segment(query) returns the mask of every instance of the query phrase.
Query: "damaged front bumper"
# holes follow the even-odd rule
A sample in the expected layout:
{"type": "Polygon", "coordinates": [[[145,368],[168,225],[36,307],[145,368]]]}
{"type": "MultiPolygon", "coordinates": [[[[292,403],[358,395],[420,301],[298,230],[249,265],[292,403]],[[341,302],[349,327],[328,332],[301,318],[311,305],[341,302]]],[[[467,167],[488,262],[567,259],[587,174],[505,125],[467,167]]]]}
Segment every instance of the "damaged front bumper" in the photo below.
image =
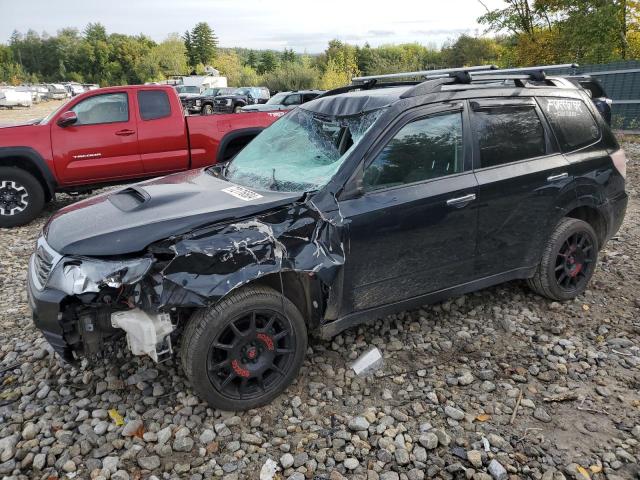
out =
{"type": "MultiPolygon", "coordinates": [[[[125,336],[130,350],[136,355],[147,355],[157,362],[168,359],[173,353],[170,335],[174,329],[170,314],[158,312],[147,312],[136,307],[108,304],[107,300],[114,297],[108,293],[94,292],[90,291],[82,295],[71,295],[60,290],[43,285],[42,274],[38,269],[37,251],[31,257],[29,263],[27,293],[34,324],[62,359],[68,362],[73,362],[79,357],[98,353],[103,349],[105,342],[125,336]]],[[[51,271],[57,266],[52,263],[51,271]]]]}

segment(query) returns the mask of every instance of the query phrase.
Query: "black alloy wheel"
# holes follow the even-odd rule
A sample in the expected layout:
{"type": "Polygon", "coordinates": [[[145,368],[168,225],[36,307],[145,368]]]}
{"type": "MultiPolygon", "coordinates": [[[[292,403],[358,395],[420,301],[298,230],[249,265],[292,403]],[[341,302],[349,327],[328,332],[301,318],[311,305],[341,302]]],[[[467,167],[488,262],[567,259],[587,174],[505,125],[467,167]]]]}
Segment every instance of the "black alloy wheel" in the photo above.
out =
{"type": "Polygon", "coordinates": [[[295,339],[291,322],[276,311],[254,310],[230,321],[212,342],[207,361],[209,379],[224,396],[233,399],[249,399],[266,394],[280,383],[291,366],[295,350],[295,339]]]}
{"type": "Polygon", "coordinates": [[[599,247],[598,238],[592,226],[582,220],[571,218],[563,218],[554,229],[545,246],[540,261],[532,278],[527,280],[529,287],[537,293],[553,300],[563,301],[573,299],[585,291],[597,265],[599,247]]]}
{"type": "Polygon", "coordinates": [[[275,290],[260,286],[248,286],[231,293],[219,302],[208,308],[197,310],[187,324],[180,340],[181,359],[184,371],[194,390],[214,408],[231,411],[240,411],[258,407],[269,403],[287,388],[296,377],[303,363],[307,345],[307,329],[303,316],[292,302],[275,290]]]}
{"type": "Polygon", "coordinates": [[[597,251],[591,236],[587,232],[579,231],[569,237],[563,244],[557,256],[556,262],[555,273],[557,282],[560,287],[569,290],[579,289],[582,283],[586,283],[590,277],[597,258],[597,251]]]}

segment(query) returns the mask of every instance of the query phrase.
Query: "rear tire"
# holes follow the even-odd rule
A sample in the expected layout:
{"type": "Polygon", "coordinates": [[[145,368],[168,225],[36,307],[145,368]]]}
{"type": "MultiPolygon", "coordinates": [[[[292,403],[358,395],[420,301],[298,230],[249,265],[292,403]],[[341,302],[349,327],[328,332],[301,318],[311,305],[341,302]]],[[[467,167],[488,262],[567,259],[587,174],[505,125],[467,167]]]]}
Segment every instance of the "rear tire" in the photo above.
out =
{"type": "Polygon", "coordinates": [[[274,290],[264,287],[249,287],[233,293],[214,306],[197,311],[190,319],[182,336],[181,355],[182,365],[187,377],[195,391],[214,408],[230,411],[246,410],[267,404],[283,392],[296,377],[303,362],[307,346],[307,329],[302,315],[293,303],[274,290]]]}
{"type": "Polygon", "coordinates": [[[527,280],[529,287],[535,292],[552,300],[563,301],[573,299],[584,292],[596,268],[599,247],[597,236],[593,228],[587,223],[581,220],[570,218],[564,218],[559,223],[546,244],[539,264],[533,277],[527,280]]]}
{"type": "Polygon", "coordinates": [[[9,228],[26,224],[38,216],[44,206],[45,200],[44,190],[41,184],[33,175],[26,171],[15,167],[0,167],[0,228],[9,228]]]}

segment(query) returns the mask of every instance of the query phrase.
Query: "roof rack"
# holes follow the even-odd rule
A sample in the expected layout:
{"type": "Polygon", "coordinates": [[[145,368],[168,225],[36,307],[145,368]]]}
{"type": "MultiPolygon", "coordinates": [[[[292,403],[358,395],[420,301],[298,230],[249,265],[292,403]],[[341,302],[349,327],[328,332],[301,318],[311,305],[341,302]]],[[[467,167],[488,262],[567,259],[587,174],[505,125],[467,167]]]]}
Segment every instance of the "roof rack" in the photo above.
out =
{"type": "Polygon", "coordinates": [[[499,68],[495,65],[482,65],[480,66],[476,66],[452,68],[420,71],[409,72],[390,74],[385,74],[368,76],[356,77],[352,78],[352,83],[365,83],[374,80],[378,81],[383,80],[393,80],[405,78],[418,77],[424,78],[435,75],[447,75],[463,71],[471,72],[472,71],[484,71],[482,70],[491,71],[499,68]]]}
{"type": "Polygon", "coordinates": [[[392,80],[404,78],[419,77],[426,80],[429,79],[452,77],[461,72],[465,72],[474,75],[515,74],[535,75],[543,79],[545,71],[556,69],[574,69],[580,66],[572,62],[571,64],[565,64],[547,65],[501,69],[495,65],[483,65],[464,67],[441,69],[378,75],[358,77],[352,78],[352,84],[366,83],[376,79],[378,86],[382,86],[381,80],[392,80]]]}

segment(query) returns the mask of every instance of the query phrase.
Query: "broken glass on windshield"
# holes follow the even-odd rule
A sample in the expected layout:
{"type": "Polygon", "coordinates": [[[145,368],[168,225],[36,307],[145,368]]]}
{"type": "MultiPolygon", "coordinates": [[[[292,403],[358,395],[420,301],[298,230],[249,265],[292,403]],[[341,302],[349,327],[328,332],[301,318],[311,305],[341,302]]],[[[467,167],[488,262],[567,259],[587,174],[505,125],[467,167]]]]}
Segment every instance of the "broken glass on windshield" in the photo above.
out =
{"type": "Polygon", "coordinates": [[[382,109],[348,117],[325,117],[299,108],[282,118],[260,134],[234,158],[227,171],[227,176],[230,181],[252,188],[283,191],[308,191],[315,190],[329,181],[355,146],[382,113],[382,109]]]}

